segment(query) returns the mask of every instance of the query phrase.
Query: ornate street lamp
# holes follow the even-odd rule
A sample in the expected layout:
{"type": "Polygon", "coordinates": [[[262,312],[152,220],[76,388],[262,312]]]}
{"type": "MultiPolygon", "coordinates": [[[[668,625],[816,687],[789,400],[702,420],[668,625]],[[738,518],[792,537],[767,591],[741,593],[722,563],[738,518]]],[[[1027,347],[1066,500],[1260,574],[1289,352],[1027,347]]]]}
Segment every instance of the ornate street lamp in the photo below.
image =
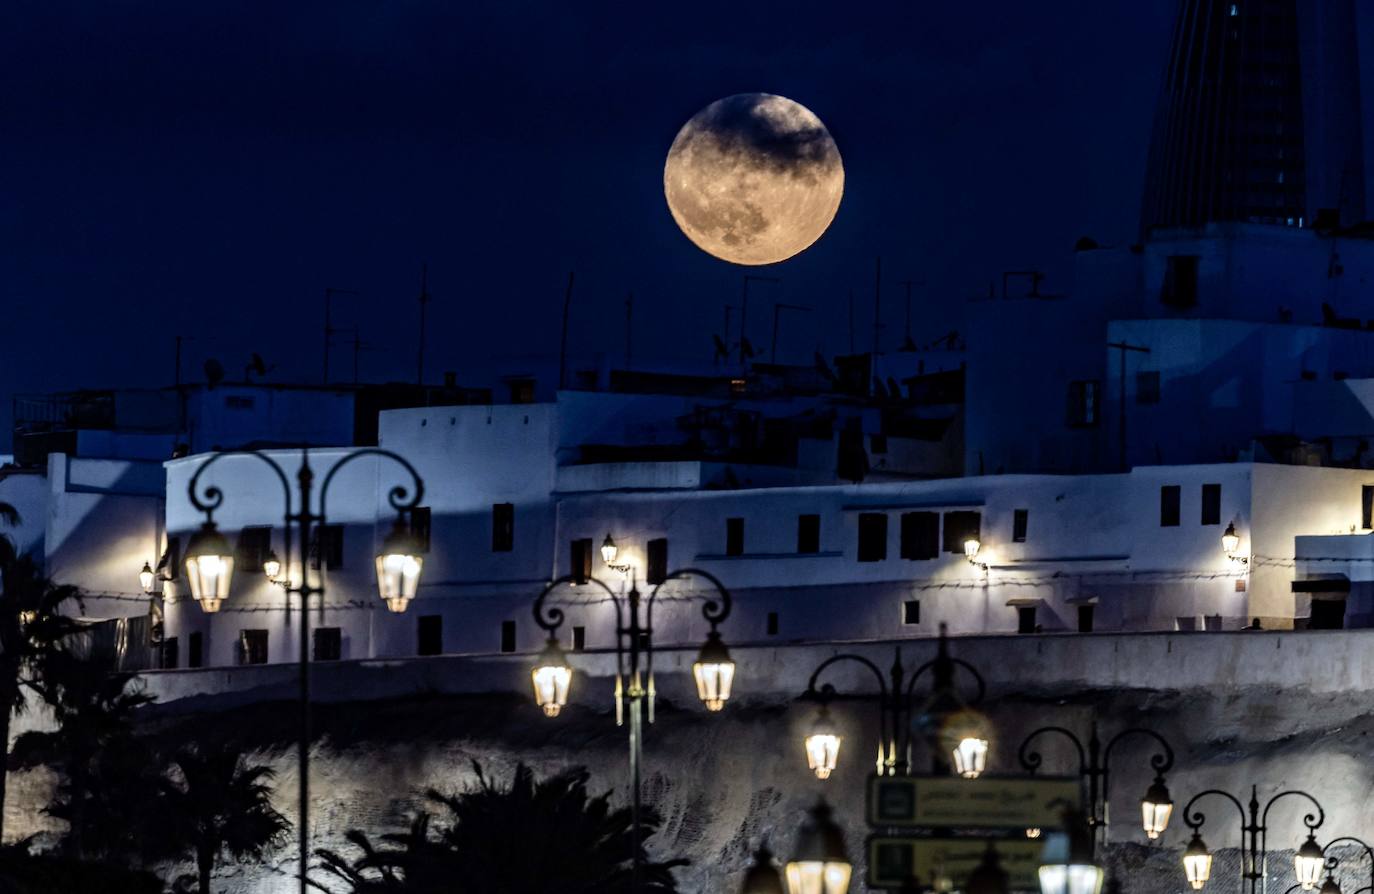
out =
{"type": "Polygon", "coordinates": [[[234,565],[234,556],[227,539],[218,530],[214,522],[207,518],[200,530],[189,540],[185,560],[185,566],[192,595],[206,613],[218,612],[224,600],[228,598],[234,565]]]}
{"type": "Polygon", "coordinates": [[[848,889],[852,868],[845,847],[843,832],[833,820],[831,809],[822,799],[809,812],[807,819],[800,828],[793,854],[786,867],[786,875],[789,894],[845,894],[848,889]]]}
{"type": "Polygon", "coordinates": [[[140,585],[144,592],[150,595],[156,594],[156,590],[154,586],[155,578],[155,574],[149,562],[146,562],[139,573],[140,585]]]}
{"type": "Polygon", "coordinates": [[[975,538],[970,538],[965,540],[963,545],[966,558],[971,562],[975,560],[981,548],[981,543],[979,539],[975,538]]]}
{"type": "Polygon", "coordinates": [[[1229,801],[1236,807],[1241,819],[1242,844],[1241,879],[1249,884],[1250,894],[1257,894],[1264,879],[1267,854],[1268,813],[1275,803],[1290,795],[1307,800],[1316,811],[1303,815],[1303,823],[1309,833],[1295,855],[1294,868],[1299,886],[1306,890],[1314,889],[1320,880],[1324,859],[1321,847],[1316,843],[1315,830],[1324,822],[1324,810],[1312,795],[1300,790],[1284,790],[1271,797],[1261,809],[1256,787],[1252,787],[1252,794],[1247,807],[1230,793],[1216,789],[1205,790],[1189,800],[1183,811],[1184,822],[1193,832],[1193,837],[1184,855],[1185,872],[1193,888],[1200,891],[1210,876],[1211,856],[1202,842],[1200,833],[1205,820],[1205,815],[1193,807],[1203,797],[1216,796],[1229,801]]]}
{"type": "Polygon", "coordinates": [[[1166,739],[1154,730],[1143,728],[1127,728],[1114,735],[1104,746],[1099,739],[1096,722],[1091,724],[1086,746],[1070,729],[1054,726],[1042,727],[1031,732],[1022,742],[1018,754],[1020,765],[1030,774],[1036,774],[1043,762],[1042,755],[1031,747],[1040,736],[1056,735],[1065,738],[1075,749],[1078,759],[1078,774],[1087,786],[1086,822],[1093,833],[1094,843],[1104,842],[1109,813],[1111,757],[1116,747],[1126,738],[1143,737],[1153,739],[1162,749],[1150,757],[1150,765],[1156,775],[1141,801],[1142,826],[1148,838],[1155,839],[1166,829],[1172,813],[1173,803],[1165,783],[1164,774],[1173,767],[1174,752],[1166,739]]]}
{"type": "Polygon", "coordinates": [[[1232,556],[1238,549],[1240,539],[1237,533],[1234,523],[1229,523],[1222,536],[1222,543],[1224,551],[1228,556],[1232,556]]]}
{"type": "Polygon", "coordinates": [[[765,844],[754,854],[752,863],[746,872],[741,894],[786,894],[783,880],[773,860],[773,856],[765,844]]]}
{"type": "Polygon", "coordinates": [[[269,581],[273,583],[277,583],[281,580],[282,564],[275,551],[269,550],[268,555],[263,563],[263,570],[264,574],[269,581]]]}
{"type": "Polygon", "coordinates": [[[600,549],[604,564],[610,569],[627,575],[633,567],[627,563],[617,563],[618,547],[610,533],[608,533],[602,543],[600,549]]]}
{"type": "Polygon", "coordinates": [[[860,695],[854,697],[878,700],[880,718],[876,768],[879,775],[904,775],[909,767],[914,725],[931,746],[934,773],[949,773],[952,769],[964,778],[976,778],[985,768],[989,748],[986,719],[971,706],[981,702],[986,688],[980,673],[970,663],[949,657],[947,629],[941,624],[936,657],[919,667],[907,677],[898,648],[891,670],[885,675],[872,661],[858,654],[842,653],[826,659],[812,673],[802,697],[821,702],[821,712],[804,742],[810,769],[820,778],[828,778],[837,761],[841,738],[829,723],[826,704],[838,694],[831,683],[819,684],[822,674],[833,665],[842,662],[855,662],[868,669],[878,682],[878,695],[860,695]],[[966,670],[978,686],[972,701],[965,703],[953,683],[956,666],[966,670]],[[915,684],[928,670],[933,675],[931,691],[919,713],[914,708],[915,684]]]}
{"type": "Polygon", "coordinates": [[[384,540],[376,557],[376,569],[379,595],[390,611],[402,614],[416,594],[423,566],[422,551],[403,515],[398,515],[392,530],[384,540]]]}
{"type": "Polygon", "coordinates": [[[693,665],[693,672],[700,699],[709,711],[721,711],[730,696],[735,669],[735,665],[717,631],[712,628],[693,665]]]}
{"type": "MultiPolygon", "coordinates": [[[[555,717],[566,702],[572,672],[557,645],[557,633],[566,616],[561,608],[544,604],[552,592],[561,586],[589,584],[602,588],[614,608],[616,617],[616,678],[615,689],[617,724],[622,723],[627,700],[630,714],[630,759],[633,839],[632,890],[638,891],[643,857],[639,842],[642,803],[640,774],[645,706],[650,724],[654,718],[655,688],[653,668],[653,608],[662,587],[669,582],[691,578],[704,579],[715,591],[715,595],[703,597],[702,615],[711,628],[692,668],[699,696],[708,711],[720,711],[730,696],[736,667],[716,628],[730,613],[733,601],[729,592],[715,576],[701,569],[687,568],[670,572],[643,598],[639,592],[632,568],[625,566],[630,574],[627,593],[619,594],[597,577],[572,575],[561,577],[548,584],[534,600],[533,611],[536,623],[548,633],[548,643],[532,671],[537,702],[547,716],[555,717]]],[[[615,544],[608,535],[608,544],[603,544],[603,559],[615,544]]]]}
{"type": "Polygon", "coordinates": [[[809,767],[815,774],[817,778],[823,780],[828,778],[835,768],[843,738],[834,723],[826,706],[822,704],[816,719],[804,741],[809,767]]]}
{"type": "Polygon", "coordinates": [[[1083,814],[1075,810],[1065,810],[1064,829],[1048,833],[1042,854],[1042,864],[1038,870],[1041,894],[1099,894],[1105,873],[1095,861],[1094,854],[1095,849],[1093,832],[1083,814]]]}
{"type": "MultiPolygon", "coordinates": [[[[393,486],[388,493],[388,502],[400,514],[418,507],[423,495],[423,483],[413,466],[397,453],[378,448],[362,448],[342,455],[330,468],[318,489],[318,511],[314,502],[314,476],[307,450],[302,450],[294,493],[285,469],[267,453],[255,450],[236,450],[213,453],[199,465],[188,484],[188,498],[195,508],[205,513],[206,521],[187,545],[185,566],[192,594],[206,613],[217,612],[229,593],[235,558],[227,540],[216,528],[212,515],[225,499],[219,486],[201,484],[203,474],[226,456],[252,457],[266,465],[281,485],[284,503],[285,564],[270,552],[261,570],[272,578],[271,563],[276,562],[277,581],[287,593],[299,595],[298,630],[299,703],[298,786],[299,881],[301,894],[309,892],[308,870],[311,851],[309,833],[309,771],[310,707],[309,668],[311,637],[310,598],[318,596],[322,605],[326,589],[322,581],[313,584],[307,571],[312,533],[327,524],[327,496],[337,473],[356,459],[367,456],[391,460],[409,474],[410,486],[393,486]],[[298,559],[302,579],[293,582],[282,569],[298,559]],[[299,552],[293,555],[293,542],[299,543],[299,552]]],[[[399,567],[399,577],[391,578],[399,585],[390,595],[408,600],[414,596],[420,570],[419,555],[413,555],[414,565],[399,567]]],[[[389,554],[378,557],[379,587],[385,600],[388,595],[382,573],[389,554]]],[[[403,603],[387,602],[394,611],[404,609],[403,603]]],[[[387,564],[387,573],[398,570],[387,564]]]]}
{"type": "Polygon", "coordinates": [[[1194,890],[1201,890],[1209,879],[1212,862],[1212,855],[1200,835],[1199,831],[1195,829],[1183,856],[1186,878],[1194,890]]]}
{"type": "Polygon", "coordinates": [[[558,716],[562,708],[566,705],[572,674],[566,655],[561,648],[556,637],[550,636],[532,671],[532,680],[537,705],[542,708],[545,715],[552,718],[558,716]]]}

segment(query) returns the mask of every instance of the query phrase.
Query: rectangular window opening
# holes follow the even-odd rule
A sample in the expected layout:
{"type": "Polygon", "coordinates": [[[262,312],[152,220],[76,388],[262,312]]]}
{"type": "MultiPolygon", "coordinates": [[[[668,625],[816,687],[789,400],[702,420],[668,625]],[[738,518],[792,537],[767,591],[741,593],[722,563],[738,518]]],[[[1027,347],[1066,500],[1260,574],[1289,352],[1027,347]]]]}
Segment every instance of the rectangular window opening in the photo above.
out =
{"type": "Polygon", "coordinates": [[[1175,527],[1180,525],[1180,513],[1181,487],[1177,485],[1167,485],[1160,488],[1160,527],[1175,527]]]}
{"type": "Polygon", "coordinates": [[[948,511],[944,515],[944,552],[949,553],[964,554],[966,540],[981,540],[981,514],[976,511],[962,511],[948,511]]]}
{"type": "Polygon", "coordinates": [[[319,570],[322,566],[329,570],[342,569],[344,562],[344,527],[339,524],[318,525],[313,533],[310,564],[312,569],[319,570]]]}
{"type": "Polygon", "coordinates": [[[902,513],[900,521],[900,555],[903,560],[926,560],[938,558],[940,550],[940,521],[938,513],[922,511],[902,513]]]}
{"type": "Polygon", "coordinates": [[[443,631],[441,615],[424,615],[417,618],[417,654],[423,656],[440,655],[443,650],[443,631]]]}
{"type": "Polygon", "coordinates": [[[1036,606],[1032,605],[1030,606],[1017,606],[1017,613],[1018,625],[1017,630],[1018,634],[1033,634],[1038,632],[1038,626],[1036,622],[1036,606]]]}
{"type": "Polygon", "coordinates": [[[726,546],[725,551],[727,556],[739,556],[744,554],[744,519],[739,517],[726,518],[726,546]]]}
{"type": "Polygon", "coordinates": [[[861,513],[858,518],[857,562],[876,562],[886,560],[887,516],[882,513],[861,513]]]}
{"type": "Polygon", "coordinates": [[[510,653],[516,651],[516,621],[502,621],[501,632],[501,652],[506,653],[510,653]]]}
{"type": "Polygon", "coordinates": [[[1081,633],[1089,633],[1093,631],[1095,608],[1094,604],[1080,604],[1077,609],[1078,621],[1078,631],[1081,633]]]}
{"type": "Polygon", "coordinates": [[[777,611],[768,612],[766,619],[766,635],[773,636],[778,634],[779,626],[779,616],[777,611]]]}
{"type": "Polygon", "coordinates": [[[411,509],[409,520],[409,529],[413,538],[417,543],[421,553],[426,554],[430,551],[432,527],[432,515],[430,507],[422,507],[411,509]]]}
{"type": "Polygon", "coordinates": [[[578,584],[586,584],[592,574],[593,538],[581,538],[570,542],[570,568],[569,573],[578,584]]]}
{"type": "Polygon", "coordinates": [[[1016,543],[1023,543],[1027,541],[1028,525],[1028,509],[1015,509],[1013,516],[1013,528],[1012,541],[1016,543]]]}
{"type": "Polygon", "coordinates": [[[816,514],[803,514],[798,516],[798,535],[797,552],[804,554],[814,554],[820,552],[820,516],[816,514]]]}
{"type": "Polygon", "coordinates": [[[647,584],[656,585],[666,580],[668,572],[668,548],[669,544],[667,538],[650,539],[646,545],[646,567],[645,576],[647,584]]]}
{"type": "Polygon", "coordinates": [[[241,570],[250,571],[261,571],[271,549],[271,534],[272,530],[270,526],[250,526],[240,530],[235,549],[236,567],[241,570]]]}
{"type": "Polygon", "coordinates": [[[160,667],[163,669],[177,669],[179,665],[179,645],[177,637],[166,637],[161,646],[161,654],[160,667]]]}
{"type": "Polygon", "coordinates": [[[320,627],[313,630],[313,661],[339,661],[342,656],[342,641],[341,628],[335,627],[320,627]]]}
{"type": "Polygon", "coordinates": [[[508,552],[513,550],[514,532],[514,506],[510,503],[501,503],[492,505],[492,552],[508,552]]]}
{"type": "Polygon", "coordinates": [[[1100,418],[1100,382],[1096,380],[1071,381],[1068,389],[1066,421],[1069,426],[1078,428],[1098,426],[1100,418]]]}
{"type": "Polygon", "coordinates": [[[1136,375],[1136,403],[1143,405],[1153,405],[1160,403],[1160,371],[1138,371],[1136,375]]]}
{"type": "Polygon", "coordinates": [[[1201,525],[1219,525],[1221,518],[1221,497],[1222,489],[1220,484],[1203,484],[1202,488],[1201,525]]]}
{"type": "Polygon", "coordinates": [[[188,638],[188,662],[187,666],[190,668],[199,668],[203,666],[204,657],[203,654],[203,634],[200,632],[192,632],[188,638]]]}
{"type": "Polygon", "coordinates": [[[586,647],[586,627],[579,625],[572,628],[572,647],[574,651],[583,651],[586,647]]]}
{"type": "Polygon", "coordinates": [[[239,652],[239,663],[243,665],[259,665],[268,663],[268,629],[242,629],[240,633],[239,652]]]}
{"type": "Polygon", "coordinates": [[[915,599],[910,600],[905,600],[903,604],[902,623],[905,625],[920,625],[920,601],[915,599]]]}
{"type": "Polygon", "coordinates": [[[1363,485],[1361,498],[1362,500],[1362,527],[1366,530],[1374,529],[1374,485],[1363,485]]]}

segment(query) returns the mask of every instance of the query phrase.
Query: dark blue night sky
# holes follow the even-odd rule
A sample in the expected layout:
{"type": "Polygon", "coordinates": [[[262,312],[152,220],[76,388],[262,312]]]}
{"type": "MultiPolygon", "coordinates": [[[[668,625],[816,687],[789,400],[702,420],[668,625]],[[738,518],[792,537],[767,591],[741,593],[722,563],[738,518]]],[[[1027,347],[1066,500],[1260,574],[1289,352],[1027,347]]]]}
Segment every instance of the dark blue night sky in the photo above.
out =
{"type": "MultiPolygon", "coordinates": [[[[832,130],[846,163],[846,196],[831,231],[808,253],[763,272],[783,277],[781,292],[759,297],[815,305],[784,333],[781,359],[807,362],[813,350],[846,351],[846,293],[856,290],[861,348],[870,343],[874,255],[883,255],[889,338],[901,337],[900,279],[920,278],[930,337],[1004,269],[1040,265],[1052,274],[1046,288],[1065,290],[1073,240],[1086,233],[1107,244],[1135,238],[1146,146],[1174,9],[1172,3],[1101,2],[616,4],[433,2],[317,3],[9,2],[0,13],[0,166],[0,287],[6,314],[0,333],[0,397],[59,388],[171,384],[173,335],[196,336],[184,367],[197,380],[203,358],[216,355],[235,377],[252,350],[278,366],[274,379],[319,380],[324,287],[360,289],[362,298],[338,298],[338,323],[365,328],[364,379],[413,378],[419,265],[430,263],[430,376],[453,368],[466,383],[555,352],[566,271],[578,271],[573,323],[573,360],[624,350],[624,293],[636,293],[636,360],[708,360],[724,302],[737,300],[742,271],[702,254],[677,231],[662,200],[662,160],[679,125],[711,100],[742,91],[780,92],[812,108],[832,130]]],[[[350,377],[351,349],[340,339],[335,377],[350,377]]],[[[760,306],[752,341],[766,344],[768,323],[760,306]]]]}

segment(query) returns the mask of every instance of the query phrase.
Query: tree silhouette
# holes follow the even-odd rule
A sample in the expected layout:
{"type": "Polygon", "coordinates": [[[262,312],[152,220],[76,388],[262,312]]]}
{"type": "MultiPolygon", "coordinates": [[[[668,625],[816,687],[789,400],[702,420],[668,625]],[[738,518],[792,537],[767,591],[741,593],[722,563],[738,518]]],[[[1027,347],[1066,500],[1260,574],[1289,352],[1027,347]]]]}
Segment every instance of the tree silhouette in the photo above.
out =
{"type": "MultiPolygon", "coordinates": [[[[78,621],[61,613],[61,607],[68,601],[81,601],[76,587],[55,585],[45,577],[32,557],[18,554],[12,541],[0,534],[0,740],[8,745],[11,718],[25,712],[30,694],[36,694],[46,699],[49,695],[45,680],[68,637],[81,629],[78,621]]],[[[13,506],[0,502],[0,521],[12,526],[18,523],[19,517],[13,506]]],[[[7,773],[0,769],[0,835],[3,835],[3,810],[6,794],[7,773]]]]}
{"type": "Polygon", "coordinates": [[[227,744],[192,746],[182,749],[172,760],[164,787],[167,828],[184,852],[191,852],[196,860],[200,894],[211,894],[211,877],[217,861],[224,855],[238,862],[260,859],[270,848],[284,844],[292,824],[271,805],[273,771],[266,766],[249,764],[240,750],[227,744]]]}
{"type": "MultiPolygon", "coordinates": [[[[572,768],[537,782],[528,766],[518,764],[511,785],[504,789],[488,779],[474,761],[478,782],[474,788],[452,796],[429,790],[427,800],[444,810],[446,823],[439,826],[428,813],[419,814],[406,832],[382,835],[380,847],[356,829],[346,837],[362,854],[351,861],[332,850],[319,850],[320,868],[355,894],[631,894],[632,825],[628,808],[611,808],[608,794],[589,797],[586,788],[589,775],[584,768],[572,768]]],[[[639,890],[663,894],[678,890],[671,871],[687,861],[646,862],[639,890]]],[[[641,822],[641,843],[657,830],[658,817],[646,809],[641,822]]],[[[320,883],[312,883],[323,891],[333,890],[320,883]]]]}

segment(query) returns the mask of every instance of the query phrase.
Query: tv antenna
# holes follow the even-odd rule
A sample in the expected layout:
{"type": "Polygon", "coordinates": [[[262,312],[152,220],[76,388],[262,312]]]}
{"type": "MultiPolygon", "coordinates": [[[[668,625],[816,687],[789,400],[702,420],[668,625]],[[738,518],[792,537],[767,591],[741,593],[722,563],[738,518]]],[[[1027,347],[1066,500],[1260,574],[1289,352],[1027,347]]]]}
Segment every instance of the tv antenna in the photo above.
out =
{"type": "Polygon", "coordinates": [[[359,295],[359,291],[330,287],[326,287],[325,292],[324,338],[323,353],[323,373],[322,378],[323,384],[328,384],[329,376],[329,361],[332,337],[336,332],[345,331],[335,329],[332,325],[332,303],[335,295],[359,295]]]}

